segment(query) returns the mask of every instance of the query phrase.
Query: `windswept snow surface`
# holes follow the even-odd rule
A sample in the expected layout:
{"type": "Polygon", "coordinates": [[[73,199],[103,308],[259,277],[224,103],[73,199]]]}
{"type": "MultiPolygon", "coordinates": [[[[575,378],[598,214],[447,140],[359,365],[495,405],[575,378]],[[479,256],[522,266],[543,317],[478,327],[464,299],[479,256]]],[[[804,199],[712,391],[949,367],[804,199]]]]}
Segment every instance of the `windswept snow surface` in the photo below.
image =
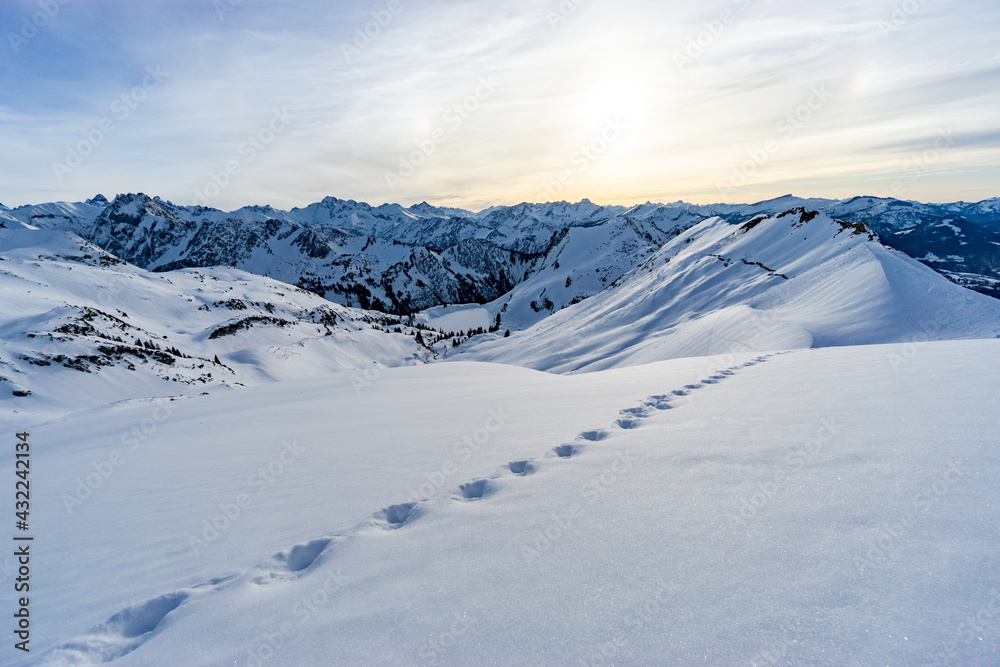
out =
{"type": "MultiPolygon", "coordinates": [[[[4,664],[242,665],[415,664],[814,664],[847,665],[997,664],[1000,654],[1000,525],[999,340],[968,340],[691,358],[566,377],[494,364],[452,363],[388,369],[358,392],[345,372],[160,403],[148,401],[91,409],[32,428],[33,512],[32,655],[15,655],[6,629],[4,664]]],[[[4,606],[9,609],[11,556],[5,556],[4,606]]],[[[0,473],[12,479],[10,458],[0,473]]]]}

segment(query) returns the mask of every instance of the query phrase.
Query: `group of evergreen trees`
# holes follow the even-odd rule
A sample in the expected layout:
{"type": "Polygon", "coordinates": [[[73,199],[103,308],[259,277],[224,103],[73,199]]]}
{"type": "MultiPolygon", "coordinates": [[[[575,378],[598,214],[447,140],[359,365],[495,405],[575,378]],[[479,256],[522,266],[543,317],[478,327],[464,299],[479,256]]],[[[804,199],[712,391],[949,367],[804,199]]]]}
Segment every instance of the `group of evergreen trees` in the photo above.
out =
{"type": "Polygon", "coordinates": [[[162,351],[179,358],[190,358],[189,356],[184,354],[177,347],[168,347],[163,349],[156,343],[151,340],[143,341],[137,338],[134,343],[134,346],[153,351],[162,351]]]}
{"type": "MultiPolygon", "coordinates": [[[[378,329],[387,333],[413,335],[417,344],[428,348],[435,343],[448,340],[452,340],[452,347],[457,347],[474,336],[498,332],[501,327],[501,316],[498,312],[492,325],[487,328],[478,327],[456,332],[452,331],[448,332],[436,329],[425,323],[416,321],[412,314],[399,318],[388,318],[380,322],[367,316],[363,318],[374,329],[378,329]]],[[[510,337],[510,329],[504,331],[504,337],[510,337]]]]}

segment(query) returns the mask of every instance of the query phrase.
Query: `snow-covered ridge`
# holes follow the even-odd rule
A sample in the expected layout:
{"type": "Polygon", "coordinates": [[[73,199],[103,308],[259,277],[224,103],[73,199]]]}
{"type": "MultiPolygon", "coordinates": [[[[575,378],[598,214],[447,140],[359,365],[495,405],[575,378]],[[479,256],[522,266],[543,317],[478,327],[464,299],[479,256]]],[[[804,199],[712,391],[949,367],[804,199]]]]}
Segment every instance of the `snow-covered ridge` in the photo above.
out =
{"type": "Polygon", "coordinates": [[[990,338],[1000,334],[1000,302],[956,286],[907,256],[882,246],[873,232],[862,223],[846,223],[801,208],[773,216],[759,216],[737,227],[717,217],[706,220],[676,237],[610,288],[587,300],[571,306],[508,338],[481,338],[462,348],[454,358],[511,363],[552,371],[596,370],[672,358],[739,352],[957,338],[990,338]]]}

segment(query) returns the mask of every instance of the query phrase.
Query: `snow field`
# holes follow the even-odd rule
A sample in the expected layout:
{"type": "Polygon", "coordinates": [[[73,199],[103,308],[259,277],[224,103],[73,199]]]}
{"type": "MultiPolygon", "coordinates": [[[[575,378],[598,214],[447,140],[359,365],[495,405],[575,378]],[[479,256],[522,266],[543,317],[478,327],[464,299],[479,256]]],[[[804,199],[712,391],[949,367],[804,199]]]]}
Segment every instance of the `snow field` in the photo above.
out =
{"type": "MultiPolygon", "coordinates": [[[[389,370],[360,396],[327,378],[242,390],[238,406],[231,395],[196,397],[158,430],[144,460],[116,472],[101,491],[71,515],[53,502],[41,512],[74,553],[38,561],[49,632],[62,638],[41,662],[118,655],[121,664],[156,664],[165,655],[175,664],[345,664],[557,663],[792,664],[932,664],[944,654],[954,664],[987,664],[1000,653],[1000,632],[980,622],[971,638],[968,619],[989,608],[1000,582],[997,540],[996,374],[1000,341],[919,343],[903,364],[894,360],[908,344],[824,349],[726,359],[688,359],[564,378],[490,365],[448,364],[389,370]],[[188,537],[240,493],[252,493],[246,474],[281,458],[281,441],[294,438],[304,449],[201,556],[192,555],[188,537]],[[499,426],[467,461],[460,452],[489,426],[499,426]],[[185,436],[223,424],[240,424],[215,440],[185,436]],[[303,420],[318,405],[336,406],[325,420],[303,420]],[[413,498],[413,490],[444,475],[430,496],[413,498]],[[101,520],[114,505],[118,528],[101,520]],[[108,544],[131,545],[109,554],[108,544]]],[[[37,429],[35,440],[58,442],[68,428],[97,444],[142,413],[136,405],[77,417],[37,429]]],[[[67,485],[86,468],[93,452],[71,450],[39,457],[67,485]]]]}

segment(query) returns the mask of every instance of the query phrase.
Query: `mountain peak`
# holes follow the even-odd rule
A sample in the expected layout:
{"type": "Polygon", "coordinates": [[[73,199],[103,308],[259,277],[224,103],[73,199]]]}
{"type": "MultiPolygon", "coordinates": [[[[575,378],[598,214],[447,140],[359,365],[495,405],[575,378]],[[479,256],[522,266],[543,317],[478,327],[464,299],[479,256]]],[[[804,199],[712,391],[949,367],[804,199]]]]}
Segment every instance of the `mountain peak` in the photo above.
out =
{"type": "Polygon", "coordinates": [[[114,200],[107,205],[99,218],[109,215],[121,216],[123,215],[139,219],[142,215],[147,214],[163,218],[174,219],[174,215],[168,207],[170,203],[154,199],[145,194],[141,193],[130,193],[117,195],[114,200]]]}

